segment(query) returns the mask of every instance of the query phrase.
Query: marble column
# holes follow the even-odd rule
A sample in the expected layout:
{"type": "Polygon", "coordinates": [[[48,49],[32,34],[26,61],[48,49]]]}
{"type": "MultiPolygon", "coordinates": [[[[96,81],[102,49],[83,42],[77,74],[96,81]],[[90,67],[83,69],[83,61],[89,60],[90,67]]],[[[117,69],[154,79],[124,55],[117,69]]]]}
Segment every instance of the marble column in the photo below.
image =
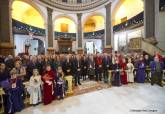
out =
{"type": "Polygon", "coordinates": [[[0,55],[10,55],[8,54],[14,55],[14,46],[15,48],[13,40],[12,27],[11,9],[11,0],[0,0],[0,55]]]}
{"type": "Polygon", "coordinates": [[[155,39],[156,37],[157,41],[160,36],[160,29],[159,31],[160,28],[159,27],[161,23],[159,22],[160,18],[160,13],[159,9],[160,1],[159,0],[155,0],[155,39]]]}
{"type": "Polygon", "coordinates": [[[110,3],[105,6],[106,12],[106,17],[105,22],[106,20],[105,27],[105,42],[106,46],[109,45],[111,45],[111,39],[112,31],[111,18],[111,3],[110,3]]]}
{"type": "Polygon", "coordinates": [[[78,28],[77,26],[78,30],[77,34],[78,38],[78,48],[83,48],[82,45],[82,40],[83,42],[82,37],[82,23],[81,19],[82,15],[83,14],[79,13],[77,15],[78,22],[78,26],[77,24],[78,28]]]}
{"type": "Polygon", "coordinates": [[[160,13],[159,12],[159,11],[158,7],[159,9],[159,4],[155,4],[157,3],[155,2],[159,0],[144,0],[144,36],[145,38],[149,38],[153,37],[156,38],[156,30],[155,32],[156,28],[155,30],[157,23],[158,25],[157,21],[159,20],[155,19],[159,17],[160,16],[156,16],[156,12],[160,13]],[[158,10],[156,10],[157,8],[158,10]]]}
{"type": "Polygon", "coordinates": [[[53,35],[54,37],[53,30],[53,24],[52,15],[53,9],[47,8],[47,16],[48,14],[47,21],[47,32],[48,44],[48,48],[53,48],[53,40],[54,42],[53,35]]]}

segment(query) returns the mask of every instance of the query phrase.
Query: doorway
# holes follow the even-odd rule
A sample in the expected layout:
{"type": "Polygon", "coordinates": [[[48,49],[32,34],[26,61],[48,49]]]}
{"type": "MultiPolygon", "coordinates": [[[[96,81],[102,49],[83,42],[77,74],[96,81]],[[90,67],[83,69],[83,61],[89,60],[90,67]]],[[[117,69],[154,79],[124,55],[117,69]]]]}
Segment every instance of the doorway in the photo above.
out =
{"type": "Polygon", "coordinates": [[[72,40],[60,39],[58,40],[59,52],[62,53],[68,53],[72,52],[72,40]]]}
{"type": "Polygon", "coordinates": [[[95,52],[95,47],[94,42],[90,41],[86,42],[85,46],[86,44],[86,50],[87,54],[94,54],[95,52]]]}

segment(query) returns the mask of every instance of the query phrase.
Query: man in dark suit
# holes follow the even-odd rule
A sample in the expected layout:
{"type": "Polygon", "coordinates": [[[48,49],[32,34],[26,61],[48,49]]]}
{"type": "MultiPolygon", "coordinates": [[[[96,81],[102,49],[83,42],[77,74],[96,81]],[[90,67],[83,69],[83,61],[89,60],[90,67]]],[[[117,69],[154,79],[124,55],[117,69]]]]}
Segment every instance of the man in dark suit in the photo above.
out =
{"type": "Polygon", "coordinates": [[[72,67],[74,74],[73,73],[75,80],[75,86],[79,85],[77,84],[81,85],[80,81],[81,75],[82,70],[81,72],[82,65],[81,60],[79,55],[78,55],[76,56],[72,59],[72,67]]]}
{"type": "Polygon", "coordinates": [[[81,62],[82,66],[81,70],[82,68],[82,76],[83,80],[86,80],[86,78],[88,70],[88,61],[85,55],[84,55],[81,62]]]}
{"type": "Polygon", "coordinates": [[[150,65],[151,69],[151,85],[154,85],[156,82],[156,78],[158,81],[158,85],[162,87],[163,87],[162,82],[162,76],[163,78],[162,73],[164,66],[163,62],[160,61],[158,57],[159,56],[155,56],[154,61],[152,61],[150,65]]]}
{"type": "Polygon", "coordinates": [[[103,68],[104,82],[107,83],[108,83],[108,71],[110,68],[110,62],[111,64],[110,59],[109,57],[108,57],[106,53],[105,52],[103,59],[103,68]]]}

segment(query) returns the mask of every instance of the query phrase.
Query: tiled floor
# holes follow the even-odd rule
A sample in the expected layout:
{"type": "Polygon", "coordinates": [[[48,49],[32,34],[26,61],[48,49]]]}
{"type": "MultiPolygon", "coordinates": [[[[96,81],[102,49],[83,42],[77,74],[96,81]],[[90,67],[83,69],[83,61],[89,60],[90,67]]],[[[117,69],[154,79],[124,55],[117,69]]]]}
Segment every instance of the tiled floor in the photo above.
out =
{"type": "Polygon", "coordinates": [[[23,110],[22,112],[18,113],[19,114],[165,114],[165,87],[160,87],[156,85],[154,86],[149,85],[151,84],[135,84],[131,85],[132,84],[120,87],[113,87],[106,89],[96,91],[76,96],[70,97],[67,98],[62,101],[54,101],[52,104],[45,106],[41,104],[41,105],[34,107],[30,107],[23,110]]]}

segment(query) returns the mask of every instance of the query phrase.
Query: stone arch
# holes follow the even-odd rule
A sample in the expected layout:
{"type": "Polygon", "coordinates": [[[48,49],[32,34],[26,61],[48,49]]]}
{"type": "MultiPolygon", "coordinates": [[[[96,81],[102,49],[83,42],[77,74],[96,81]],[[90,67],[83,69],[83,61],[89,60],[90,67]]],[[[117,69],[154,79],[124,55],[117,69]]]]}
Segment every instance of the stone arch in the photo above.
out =
{"type": "MultiPolygon", "coordinates": [[[[75,33],[77,33],[77,29],[76,31],[77,27],[76,26],[77,22],[73,17],[68,15],[62,14],[55,16],[53,20],[53,27],[56,27],[54,26],[56,21],[56,20],[62,18],[66,18],[72,21],[73,21],[73,22],[75,26],[75,33]]],[[[55,30],[55,28],[52,29],[55,30]]]]}
{"type": "MultiPolygon", "coordinates": [[[[83,32],[86,32],[89,30],[86,31],[85,26],[85,24],[89,21],[91,21],[91,23],[93,26],[94,24],[96,28],[95,29],[99,26],[95,25],[98,24],[96,19],[92,20],[91,19],[92,17],[97,16],[101,16],[103,19],[103,24],[102,25],[104,29],[105,27],[105,15],[101,13],[95,12],[96,13],[92,13],[87,16],[86,17],[84,20],[82,27],[83,27],[83,32]],[[92,22],[93,21],[95,22],[92,22]]],[[[89,28],[91,28],[90,26],[89,28]]]]}
{"type": "Polygon", "coordinates": [[[119,0],[116,4],[113,10],[112,11],[112,24],[114,25],[122,23],[119,21],[123,18],[127,17],[127,19],[129,19],[138,14],[141,13],[142,10],[143,12],[144,8],[143,0],[119,0]]]}
{"type": "MultiPolygon", "coordinates": [[[[95,16],[102,16],[104,19],[105,21],[105,15],[103,13],[99,12],[95,12],[91,13],[85,17],[84,21],[82,22],[83,28],[85,23],[90,17],[95,16]]],[[[105,24],[105,23],[104,22],[104,24],[105,24]]]]}
{"type": "Polygon", "coordinates": [[[47,18],[43,11],[41,10],[39,6],[37,6],[35,2],[32,0],[12,0],[11,3],[11,8],[12,6],[14,1],[20,1],[26,3],[30,5],[39,12],[39,13],[43,19],[44,21],[44,28],[46,28],[46,25],[47,21],[46,23],[47,18]]]}
{"type": "Polygon", "coordinates": [[[77,21],[71,16],[63,14],[62,14],[55,16],[53,20],[54,23],[55,21],[55,20],[59,18],[64,17],[71,19],[76,25],[77,23],[77,21]]]}
{"type": "Polygon", "coordinates": [[[124,2],[126,0],[118,0],[117,4],[116,5],[112,11],[112,23],[114,26],[115,20],[115,15],[120,7],[124,2]]]}

